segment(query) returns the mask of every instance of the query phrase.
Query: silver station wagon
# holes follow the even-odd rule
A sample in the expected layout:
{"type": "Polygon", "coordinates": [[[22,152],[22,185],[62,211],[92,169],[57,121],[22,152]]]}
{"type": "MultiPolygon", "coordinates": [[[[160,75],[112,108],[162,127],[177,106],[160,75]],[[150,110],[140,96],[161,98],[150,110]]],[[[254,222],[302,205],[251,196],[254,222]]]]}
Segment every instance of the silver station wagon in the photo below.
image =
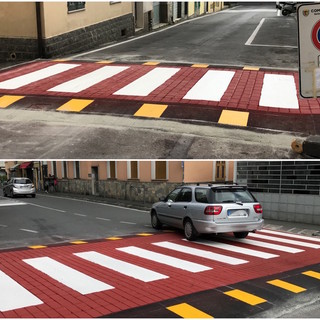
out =
{"type": "Polygon", "coordinates": [[[186,185],[179,187],[174,190],[165,198],[159,198],[160,202],[155,203],[152,207],[151,212],[151,223],[153,228],[160,229],[162,224],[183,229],[185,236],[188,240],[194,240],[201,234],[215,234],[233,232],[234,236],[238,238],[244,238],[251,232],[262,228],[264,221],[262,217],[262,206],[249,191],[246,187],[236,185],[220,184],[209,185],[186,185]]]}

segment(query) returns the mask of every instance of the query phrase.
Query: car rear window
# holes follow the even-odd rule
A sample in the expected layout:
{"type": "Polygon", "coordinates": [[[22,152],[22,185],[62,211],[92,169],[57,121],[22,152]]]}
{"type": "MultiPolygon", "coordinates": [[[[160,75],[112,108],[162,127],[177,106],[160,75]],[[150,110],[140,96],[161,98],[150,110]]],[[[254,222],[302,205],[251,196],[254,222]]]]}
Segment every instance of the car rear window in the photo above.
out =
{"type": "Polygon", "coordinates": [[[256,200],[254,197],[247,189],[243,188],[237,188],[231,187],[233,188],[213,188],[211,189],[213,194],[213,202],[216,203],[230,203],[239,201],[245,203],[252,202],[256,202],[256,200]]]}
{"type": "Polygon", "coordinates": [[[30,184],[32,183],[31,180],[26,178],[27,179],[15,179],[13,182],[17,184],[30,184]]]}

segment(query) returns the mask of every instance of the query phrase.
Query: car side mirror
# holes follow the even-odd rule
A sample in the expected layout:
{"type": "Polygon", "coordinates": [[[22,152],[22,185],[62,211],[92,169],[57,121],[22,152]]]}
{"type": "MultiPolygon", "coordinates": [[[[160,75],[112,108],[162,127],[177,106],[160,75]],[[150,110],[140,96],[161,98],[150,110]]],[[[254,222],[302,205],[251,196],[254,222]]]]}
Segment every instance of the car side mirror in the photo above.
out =
{"type": "Polygon", "coordinates": [[[165,202],[165,200],[166,198],[162,196],[162,197],[159,198],[159,201],[164,202],[165,202]]]}

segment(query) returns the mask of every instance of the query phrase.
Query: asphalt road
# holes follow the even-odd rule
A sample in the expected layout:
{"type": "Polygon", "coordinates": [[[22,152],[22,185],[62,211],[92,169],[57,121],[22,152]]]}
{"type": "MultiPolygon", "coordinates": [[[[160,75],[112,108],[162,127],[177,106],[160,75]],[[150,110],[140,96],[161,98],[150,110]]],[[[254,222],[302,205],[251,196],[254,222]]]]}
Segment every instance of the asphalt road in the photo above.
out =
{"type": "Polygon", "coordinates": [[[90,202],[79,199],[74,199],[57,197],[53,195],[39,194],[34,198],[0,198],[1,221],[0,228],[0,249],[18,247],[23,247],[32,245],[68,242],[75,240],[84,240],[97,239],[120,235],[128,235],[152,230],[148,213],[144,211],[108,205],[104,203],[90,202]]]}
{"type": "Polygon", "coordinates": [[[164,61],[194,63],[201,63],[214,65],[235,66],[242,66],[246,65],[286,69],[298,69],[297,32],[297,23],[295,14],[285,17],[279,16],[274,3],[261,2],[259,3],[245,3],[223,11],[183,22],[153,33],[118,44],[111,45],[91,52],[74,55],[75,59],[130,61],[164,61]]]}

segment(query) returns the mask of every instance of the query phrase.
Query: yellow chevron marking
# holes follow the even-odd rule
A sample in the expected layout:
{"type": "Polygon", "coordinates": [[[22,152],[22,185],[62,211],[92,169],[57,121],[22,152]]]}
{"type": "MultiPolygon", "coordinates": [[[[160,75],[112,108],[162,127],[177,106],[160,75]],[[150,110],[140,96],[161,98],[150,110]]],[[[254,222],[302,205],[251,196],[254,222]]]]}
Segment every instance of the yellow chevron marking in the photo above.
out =
{"type": "Polygon", "coordinates": [[[197,68],[208,68],[209,65],[205,64],[194,64],[190,67],[197,68]]]}
{"type": "Polygon", "coordinates": [[[220,116],[218,123],[221,124],[233,125],[240,126],[247,126],[248,121],[249,117],[249,112],[232,111],[228,110],[223,110],[220,116]]]}
{"type": "Polygon", "coordinates": [[[260,67],[252,66],[245,66],[244,65],[243,70],[250,71],[259,71],[260,69],[260,67]]]}
{"type": "Polygon", "coordinates": [[[74,241],[69,243],[77,245],[89,243],[81,240],[77,240],[79,241],[74,241]]]}
{"type": "Polygon", "coordinates": [[[123,238],[119,237],[108,237],[110,238],[106,238],[106,240],[113,240],[111,241],[116,240],[120,240],[123,238]]]}
{"type": "Polygon", "coordinates": [[[26,96],[15,96],[5,95],[1,97],[0,98],[0,108],[5,108],[18,101],[24,98],[26,96]]]}
{"type": "Polygon", "coordinates": [[[32,246],[27,247],[31,249],[36,249],[47,248],[47,246],[39,245],[36,245],[32,246]]]}
{"type": "Polygon", "coordinates": [[[307,276],[315,278],[320,280],[320,274],[319,272],[312,271],[308,271],[301,273],[307,276]]]}
{"type": "Polygon", "coordinates": [[[160,118],[163,113],[167,108],[168,107],[167,105],[151,104],[143,104],[141,108],[134,114],[134,116],[145,117],[156,118],[160,118]]]}
{"type": "Polygon", "coordinates": [[[77,112],[79,112],[85,108],[95,100],[74,99],[71,99],[66,103],[61,106],[57,109],[58,111],[77,112]]]}
{"type": "Polygon", "coordinates": [[[256,305],[266,302],[267,300],[264,299],[249,293],[245,292],[241,290],[236,289],[223,293],[225,294],[236,299],[246,303],[253,306],[256,305]]]}
{"type": "Polygon", "coordinates": [[[166,308],[170,311],[171,311],[179,316],[183,318],[213,318],[212,316],[207,314],[196,308],[186,303],[182,303],[180,304],[174,305],[166,308]]]}
{"type": "Polygon", "coordinates": [[[160,62],[156,62],[148,61],[150,62],[143,63],[143,65],[154,66],[160,64],[160,62]]]}

